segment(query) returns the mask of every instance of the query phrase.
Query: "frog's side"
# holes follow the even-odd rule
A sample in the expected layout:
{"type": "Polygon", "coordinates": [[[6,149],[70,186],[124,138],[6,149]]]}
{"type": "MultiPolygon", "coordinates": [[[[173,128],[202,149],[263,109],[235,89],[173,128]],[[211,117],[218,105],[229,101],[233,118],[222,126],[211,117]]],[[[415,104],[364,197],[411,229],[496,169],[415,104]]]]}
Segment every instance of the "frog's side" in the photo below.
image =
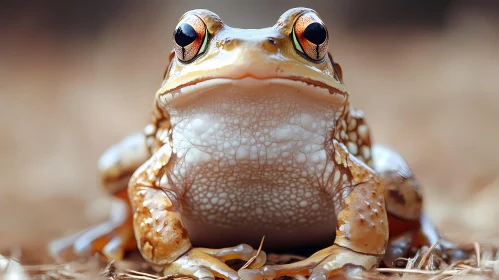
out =
{"type": "Polygon", "coordinates": [[[154,117],[143,133],[136,133],[109,150],[100,161],[104,184],[112,192],[131,204],[133,215],[125,208],[121,207],[109,221],[67,242],[56,244],[55,248],[71,244],[80,252],[101,251],[110,258],[121,258],[125,250],[137,244],[144,258],[166,274],[190,274],[198,277],[249,278],[270,278],[286,275],[309,275],[313,277],[326,277],[335,269],[356,267],[367,269],[377,266],[384,256],[387,262],[405,254],[412,243],[435,242],[438,237],[430,224],[423,223],[424,238],[412,238],[420,230],[421,198],[416,183],[405,161],[390,149],[379,146],[372,147],[368,127],[361,112],[350,106],[348,93],[343,85],[341,69],[327,52],[328,38],[326,29],[315,11],[297,7],[284,13],[273,27],[259,30],[241,30],[224,25],[217,15],[207,10],[197,10],[186,13],[177,27],[174,37],[175,52],[170,57],[163,84],[156,95],[154,117]],[[230,259],[248,260],[256,253],[248,244],[222,249],[206,249],[192,246],[221,247],[243,243],[258,244],[265,234],[264,247],[290,247],[306,245],[334,244],[299,262],[287,265],[263,266],[266,256],[262,252],[249,268],[235,272],[223,262],[230,259]]]}

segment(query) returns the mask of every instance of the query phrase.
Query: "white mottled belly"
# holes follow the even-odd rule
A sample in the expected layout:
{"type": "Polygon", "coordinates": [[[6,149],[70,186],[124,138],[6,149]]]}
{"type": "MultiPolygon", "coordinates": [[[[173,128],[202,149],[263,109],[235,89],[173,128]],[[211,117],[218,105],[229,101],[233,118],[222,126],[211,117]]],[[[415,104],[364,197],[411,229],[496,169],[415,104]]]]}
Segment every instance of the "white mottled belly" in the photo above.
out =
{"type": "Polygon", "coordinates": [[[179,196],[184,222],[194,243],[217,245],[235,244],[240,242],[257,243],[266,234],[266,245],[282,246],[315,243],[333,239],[335,226],[334,206],[331,196],[324,190],[331,182],[334,167],[325,148],[325,143],[330,137],[336,113],[334,106],[308,97],[298,91],[287,91],[271,90],[267,93],[251,94],[226,90],[219,94],[203,94],[184,102],[186,106],[170,107],[173,147],[175,158],[168,173],[170,186],[179,196]]]}

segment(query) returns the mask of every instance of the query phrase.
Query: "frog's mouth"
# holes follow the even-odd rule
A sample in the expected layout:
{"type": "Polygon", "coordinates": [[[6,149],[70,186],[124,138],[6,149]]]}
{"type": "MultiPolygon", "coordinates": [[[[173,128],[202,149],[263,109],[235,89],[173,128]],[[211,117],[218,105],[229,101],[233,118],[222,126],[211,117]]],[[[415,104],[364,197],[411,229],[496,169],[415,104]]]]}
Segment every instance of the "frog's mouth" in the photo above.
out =
{"type": "Polygon", "coordinates": [[[198,79],[164,92],[159,93],[159,98],[160,106],[169,105],[171,106],[180,105],[193,100],[195,98],[209,98],[203,94],[234,94],[239,95],[243,94],[249,97],[254,96],[260,98],[265,98],[265,95],[271,92],[280,92],[294,95],[298,95],[302,98],[313,100],[326,104],[330,104],[335,107],[340,107],[346,104],[348,97],[347,93],[331,86],[314,80],[302,77],[295,77],[283,78],[283,77],[263,79],[248,76],[236,79],[232,78],[208,78],[198,79]]]}

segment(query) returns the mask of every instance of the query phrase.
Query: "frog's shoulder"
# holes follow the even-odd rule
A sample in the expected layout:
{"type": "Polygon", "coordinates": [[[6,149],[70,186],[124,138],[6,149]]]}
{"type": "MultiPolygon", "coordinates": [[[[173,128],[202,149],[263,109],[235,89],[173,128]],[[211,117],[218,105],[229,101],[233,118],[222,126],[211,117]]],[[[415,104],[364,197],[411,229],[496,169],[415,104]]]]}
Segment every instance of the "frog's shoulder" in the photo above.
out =
{"type": "Polygon", "coordinates": [[[344,111],[338,119],[335,131],[334,138],[345,145],[350,153],[368,165],[372,167],[372,154],[371,149],[372,145],[371,141],[370,130],[365,118],[364,112],[355,108],[350,103],[344,106],[344,111]]]}

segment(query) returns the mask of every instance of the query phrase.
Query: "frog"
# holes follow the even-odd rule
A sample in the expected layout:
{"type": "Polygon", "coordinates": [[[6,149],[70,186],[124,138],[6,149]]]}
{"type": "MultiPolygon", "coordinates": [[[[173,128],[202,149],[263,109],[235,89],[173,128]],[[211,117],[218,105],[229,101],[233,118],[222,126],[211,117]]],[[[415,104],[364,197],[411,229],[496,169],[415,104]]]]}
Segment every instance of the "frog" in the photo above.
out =
{"type": "Polygon", "coordinates": [[[329,50],[330,35],[318,12],[308,8],[293,8],[282,14],[274,26],[262,29],[240,29],[227,26],[217,14],[205,9],[189,10],[180,19],[172,35],[173,50],[169,55],[161,86],[155,95],[151,119],[142,131],[135,132],[107,150],[99,160],[99,168],[104,188],[117,199],[107,221],[68,238],[54,242],[50,250],[57,252],[69,248],[81,255],[99,252],[110,259],[123,259],[124,253],[137,248],[149,266],[166,275],[185,275],[205,279],[271,279],[283,276],[307,276],[311,279],[326,279],[338,272],[353,274],[372,269],[383,263],[389,266],[415,246],[435,244],[441,239],[434,226],[424,213],[421,189],[410,168],[401,155],[389,147],[372,143],[370,128],[363,112],[353,106],[344,82],[342,69],[329,50]],[[322,248],[305,259],[289,264],[266,265],[266,248],[291,248],[299,246],[318,246],[322,248]],[[237,259],[248,263],[237,271],[226,263],[237,259]],[[265,250],[255,249],[260,244],[265,250]]]}

